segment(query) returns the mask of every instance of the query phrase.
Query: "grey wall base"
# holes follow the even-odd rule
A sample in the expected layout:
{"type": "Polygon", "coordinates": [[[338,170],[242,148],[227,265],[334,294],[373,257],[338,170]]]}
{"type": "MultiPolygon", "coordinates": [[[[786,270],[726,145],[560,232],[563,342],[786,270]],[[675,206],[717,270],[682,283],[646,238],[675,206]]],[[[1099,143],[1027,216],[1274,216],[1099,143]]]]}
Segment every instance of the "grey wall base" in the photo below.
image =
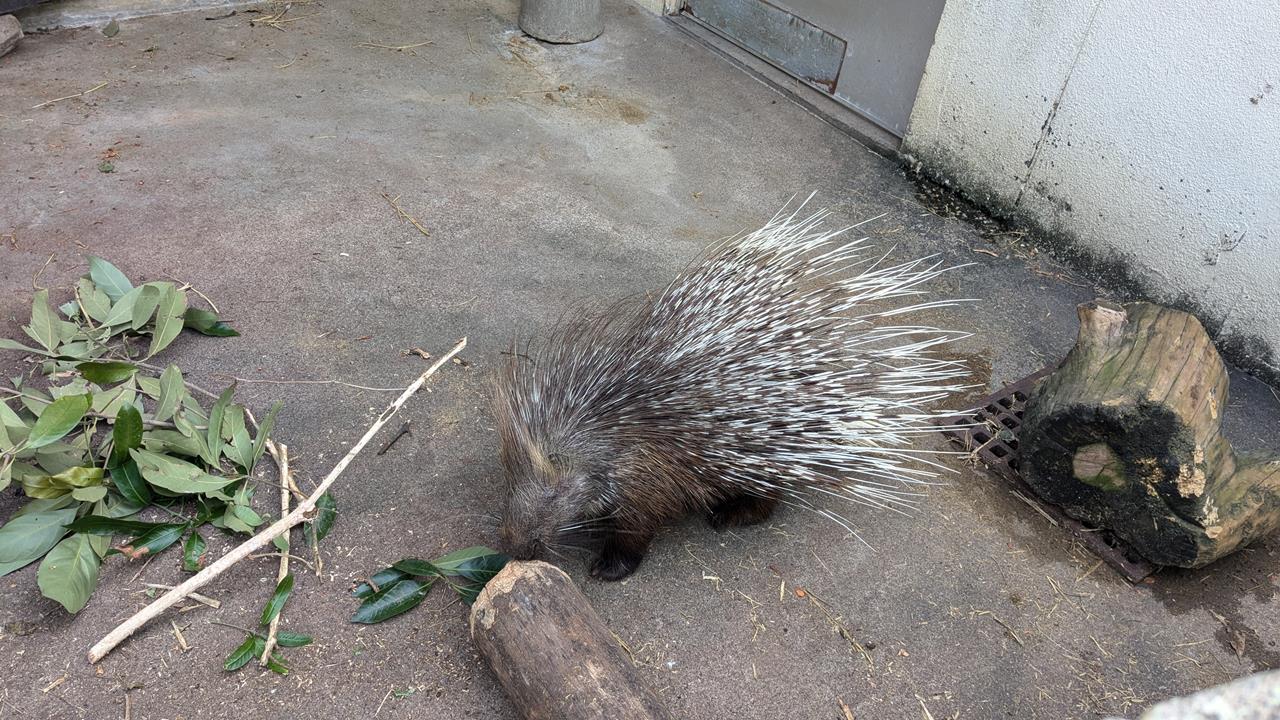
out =
{"type": "Polygon", "coordinates": [[[257,4],[248,0],[56,0],[31,7],[16,13],[24,28],[27,32],[56,29],[62,27],[81,27],[102,25],[113,19],[122,20],[139,17],[203,9],[241,6],[257,4]]]}

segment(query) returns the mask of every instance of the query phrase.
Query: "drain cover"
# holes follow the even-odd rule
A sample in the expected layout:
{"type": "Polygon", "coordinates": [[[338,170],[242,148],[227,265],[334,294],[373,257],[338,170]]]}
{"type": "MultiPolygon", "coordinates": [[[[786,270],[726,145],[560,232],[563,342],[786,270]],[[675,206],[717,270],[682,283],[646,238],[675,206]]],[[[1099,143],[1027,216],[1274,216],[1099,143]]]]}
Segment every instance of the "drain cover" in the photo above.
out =
{"type": "Polygon", "coordinates": [[[953,416],[940,421],[945,435],[964,450],[972,454],[990,470],[1010,483],[1016,496],[1036,510],[1051,523],[1068,531],[1087,548],[1131,582],[1139,582],[1154,572],[1156,567],[1129,549],[1125,543],[1105,529],[1090,527],[1066,515],[1058,506],[1041,500],[1022,479],[1018,441],[1026,399],[1038,382],[1053,371],[1054,367],[1048,367],[1005,387],[979,401],[977,410],[968,414],[953,416]]]}

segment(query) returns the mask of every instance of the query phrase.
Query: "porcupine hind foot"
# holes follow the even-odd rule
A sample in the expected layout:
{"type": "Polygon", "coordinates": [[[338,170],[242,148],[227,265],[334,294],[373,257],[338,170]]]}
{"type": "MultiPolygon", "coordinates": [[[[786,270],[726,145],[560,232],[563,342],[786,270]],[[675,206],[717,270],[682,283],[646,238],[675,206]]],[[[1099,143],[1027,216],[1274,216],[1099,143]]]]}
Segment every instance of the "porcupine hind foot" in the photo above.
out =
{"type": "Polygon", "coordinates": [[[756,524],[764,521],[771,516],[778,503],[776,498],[744,494],[727,499],[712,507],[706,516],[708,524],[717,531],[730,527],[756,524]]]}
{"type": "Polygon", "coordinates": [[[655,534],[654,530],[619,529],[613,531],[604,539],[598,556],[591,566],[590,573],[593,577],[607,581],[620,580],[630,575],[639,567],[655,534]]]}

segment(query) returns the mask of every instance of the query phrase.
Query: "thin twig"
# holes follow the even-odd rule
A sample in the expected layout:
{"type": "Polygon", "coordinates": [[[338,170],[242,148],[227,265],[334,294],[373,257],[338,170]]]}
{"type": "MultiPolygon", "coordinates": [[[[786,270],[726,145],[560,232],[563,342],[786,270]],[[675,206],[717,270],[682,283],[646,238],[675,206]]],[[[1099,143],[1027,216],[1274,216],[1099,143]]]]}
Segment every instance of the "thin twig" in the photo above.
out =
{"type": "Polygon", "coordinates": [[[30,108],[32,110],[37,109],[65,100],[83,96],[91,93],[108,85],[108,81],[105,81],[85,91],[53,99],[39,104],[30,108]]]}
{"type": "Polygon", "coordinates": [[[175,622],[171,620],[171,625],[176,639],[182,652],[187,652],[190,648],[190,647],[180,629],[175,622]]]}
{"type": "Polygon", "coordinates": [[[169,275],[170,278],[183,284],[183,287],[192,291],[205,301],[216,314],[221,314],[221,312],[214,302],[207,296],[188,282],[182,280],[172,275],[169,275]]]}
{"type": "MultiPolygon", "coordinates": [[[[217,600],[199,593],[192,592],[187,594],[191,599],[216,609],[221,608],[221,602],[217,600]]],[[[153,583],[144,583],[145,587],[153,589],[160,589],[170,591],[174,589],[172,585],[153,583]]]]}
{"type": "MultiPolygon", "coordinates": [[[[279,465],[281,518],[289,515],[290,485],[289,478],[290,474],[288,456],[288,446],[282,443],[278,443],[278,454],[276,458],[279,465]]],[[[277,612],[270,622],[268,632],[263,651],[259,659],[261,666],[266,667],[275,648],[279,623],[282,612],[277,612]]],[[[277,586],[289,573],[289,564],[290,556],[288,552],[281,552],[277,577],[277,586]]],[[[288,537],[287,529],[284,536],[288,537]]]]}
{"type": "Polygon", "coordinates": [[[220,626],[241,631],[251,636],[262,637],[261,633],[256,630],[252,630],[236,625],[214,620],[208,620],[208,624],[220,626]]]}
{"type": "Polygon", "coordinates": [[[335,380],[285,380],[263,379],[249,379],[237,377],[232,377],[234,381],[245,383],[280,384],[331,384],[371,391],[400,391],[404,388],[385,388],[364,386],[335,380]]]}
{"type": "Polygon", "coordinates": [[[432,40],[420,43],[394,46],[369,42],[360,42],[353,47],[359,47],[391,50],[396,51],[403,51],[432,44],[432,40]]]}
{"type": "Polygon", "coordinates": [[[383,411],[362,437],[318,485],[309,497],[297,506],[294,510],[211,564],[128,619],[92,647],[87,656],[90,663],[95,663],[148,622],[221,574],[233,565],[272,541],[276,537],[305,520],[314,509],[317,502],[377,433],[437,370],[465,348],[467,340],[463,339],[431,366],[383,411]]]}
{"type": "Polygon", "coordinates": [[[391,198],[389,194],[384,192],[380,196],[387,200],[399,215],[411,224],[425,236],[430,237],[429,231],[415,218],[404,210],[397,202],[400,196],[396,196],[396,198],[391,198]]]}
{"type": "MultiPolygon", "coordinates": [[[[290,559],[294,562],[300,563],[306,566],[310,569],[314,570],[315,566],[308,560],[297,555],[290,554],[290,559]]],[[[279,558],[277,557],[282,553],[276,552],[269,552],[250,555],[249,559],[279,558]]]]}

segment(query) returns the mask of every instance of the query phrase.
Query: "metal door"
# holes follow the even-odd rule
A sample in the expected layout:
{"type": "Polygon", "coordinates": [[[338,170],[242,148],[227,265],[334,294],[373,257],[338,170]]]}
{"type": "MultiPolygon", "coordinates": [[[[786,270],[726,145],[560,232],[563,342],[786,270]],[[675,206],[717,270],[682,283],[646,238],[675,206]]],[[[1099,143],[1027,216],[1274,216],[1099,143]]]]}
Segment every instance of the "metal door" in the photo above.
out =
{"type": "Polygon", "coordinates": [[[685,0],[684,11],[730,40],[847,105],[899,138],[904,134],[945,0],[685,0]]]}

